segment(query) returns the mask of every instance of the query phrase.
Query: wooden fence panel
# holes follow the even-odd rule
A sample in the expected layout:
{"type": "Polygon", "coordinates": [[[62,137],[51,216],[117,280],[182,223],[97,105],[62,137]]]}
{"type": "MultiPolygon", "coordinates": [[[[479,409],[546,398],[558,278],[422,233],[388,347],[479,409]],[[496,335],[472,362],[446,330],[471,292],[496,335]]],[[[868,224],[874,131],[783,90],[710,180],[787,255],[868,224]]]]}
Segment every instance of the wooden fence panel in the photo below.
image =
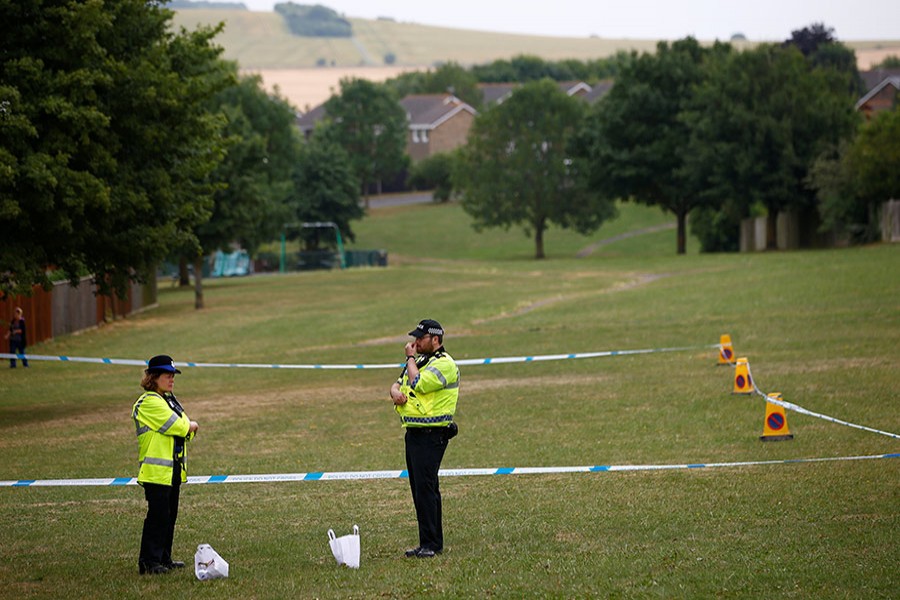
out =
{"type": "MultiPolygon", "coordinates": [[[[5,334],[16,307],[22,307],[27,326],[27,346],[62,335],[81,331],[95,327],[107,320],[121,318],[157,303],[157,288],[155,280],[144,285],[134,284],[130,286],[128,298],[124,300],[95,295],[95,288],[90,277],[84,277],[76,288],[67,281],[57,282],[48,293],[39,286],[34,286],[31,296],[16,296],[0,300],[0,326],[5,334]]],[[[0,345],[4,352],[8,351],[8,344],[4,343],[0,345]]]]}
{"type": "MultiPolygon", "coordinates": [[[[53,337],[52,304],[52,293],[45,291],[39,286],[33,286],[31,296],[20,296],[8,297],[4,300],[0,300],[0,313],[2,320],[4,336],[8,329],[8,325],[14,314],[14,309],[18,307],[22,308],[26,324],[26,341],[29,346],[53,337]]],[[[8,342],[2,339],[4,352],[9,351],[8,342]]]]}
{"type": "Polygon", "coordinates": [[[94,294],[94,286],[90,281],[90,277],[85,277],[80,280],[78,287],[71,286],[68,281],[59,282],[54,286],[53,295],[54,336],[77,332],[97,326],[103,320],[98,318],[96,307],[97,300],[94,294]]]}

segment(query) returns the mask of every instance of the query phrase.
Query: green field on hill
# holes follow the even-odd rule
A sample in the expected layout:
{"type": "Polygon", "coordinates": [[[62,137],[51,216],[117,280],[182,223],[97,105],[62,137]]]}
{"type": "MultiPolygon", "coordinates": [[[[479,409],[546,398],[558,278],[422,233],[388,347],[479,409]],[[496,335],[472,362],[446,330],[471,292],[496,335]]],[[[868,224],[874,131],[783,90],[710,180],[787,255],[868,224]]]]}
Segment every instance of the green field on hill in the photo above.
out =
{"type": "MultiPolygon", "coordinates": [[[[224,58],[237,61],[242,69],[299,69],[320,66],[355,67],[362,66],[384,66],[387,54],[393,54],[397,66],[431,66],[452,61],[465,65],[481,64],[525,54],[537,56],[549,61],[568,59],[591,60],[612,56],[619,51],[654,51],[658,40],[642,39],[617,39],[601,37],[603,24],[597,23],[597,37],[578,38],[523,35],[447,28],[383,19],[375,20],[348,18],[353,28],[354,38],[321,38],[292,36],[280,15],[274,12],[259,12],[213,9],[176,10],[173,21],[174,26],[194,29],[198,24],[209,25],[226,22],[225,31],[215,39],[225,49],[224,58]]],[[[860,51],[885,48],[898,49],[900,45],[897,41],[844,41],[849,46],[860,51]]],[[[809,24],[797,23],[785,25],[785,39],[792,30],[809,24]]],[[[739,47],[751,47],[753,42],[733,42],[739,47]]]]}
{"type": "MultiPolygon", "coordinates": [[[[604,598],[892,598],[900,587],[896,556],[900,529],[900,459],[806,461],[899,453],[899,439],[788,411],[792,442],[760,443],[766,404],[760,396],[732,395],[733,371],[716,365],[716,341],[729,332],[738,355],[748,357],[757,385],[813,412],[899,434],[900,244],[771,254],[676,255],[673,229],[622,237],[579,259],[579,250],[610,238],[651,229],[672,220],[650,208],[625,205],[620,218],[589,237],[556,230],[547,235],[548,260],[532,260],[532,243],[518,231],[474,233],[458,205],[423,205],[373,210],[356,228],[358,248],[387,248],[389,267],[206,280],[206,310],[193,310],[193,291],[160,284],[159,307],[100,328],[31,347],[33,354],[143,359],[166,352],[178,361],[342,365],[397,363],[396,369],[183,368],[175,391],[201,430],[190,448],[190,475],[213,475],[395,470],[404,468],[402,432],[387,397],[409,331],[421,317],[437,318],[447,328],[446,349],[458,359],[687,347],[675,352],[462,367],[458,437],[451,442],[443,464],[446,469],[614,465],[675,465],[774,461],[770,464],[616,472],[443,477],[445,554],[431,561],[404,559],[402,550],[415,544],[415,519],[406,479],[189,485],[183,488],[175,557],[190,561],[197,544],[210,543],[231,565],[230,579],[199,583],[189,571],[152,579],[137,575],[136,560],[145,503],[138,487],[0,487],[0,588],[8,598],[259,598],[604,598]],[[335,566],[325,531],[348,533],[355,523],[362,533],[362,567],[357,571],[335,566]]],[[[0,368],[0,480],[134,477],[137,451],[129,408],[139,392],[140,367],[34,360],[29,370],[0,368]]]]}
{"type": "Polygon", "coordinates": [[[292,36],[280,15],[273,13],[226,10],[195,9],[176,12],[173,22],[176,27],[195,28],[198,24],[209,25],[226,22],[225,30],[216,40],[225,50],[225,58],[238,61],[243,69],[292,69],[316,67],[321,59],[327,67],[383,66],[385,56],[390,53],[396,57],[395,65],[428,66],[453,61],[464,65],[479,64],[523,54],[540,56],[546,60],[577,59],[583,60],[607,57],[620,50],[654,50],[656,40],[630,40],[595,38],[561,38],[510,34],[445,28],[386,20],[348,19],[353,26],[354,38],[321,38],[292,36]]]}

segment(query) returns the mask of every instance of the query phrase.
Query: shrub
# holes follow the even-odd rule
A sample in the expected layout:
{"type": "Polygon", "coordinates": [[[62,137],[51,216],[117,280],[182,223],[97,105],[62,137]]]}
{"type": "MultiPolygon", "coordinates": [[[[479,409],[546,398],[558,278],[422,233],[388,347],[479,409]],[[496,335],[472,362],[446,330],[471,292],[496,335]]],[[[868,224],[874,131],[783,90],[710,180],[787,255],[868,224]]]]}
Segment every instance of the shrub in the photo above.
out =
{"type": "Polygon", "coordinates": [[[451,178],[452,166],[455,159],[455,153],[446,152],[432,155],[416,163],[411,167],[407,182],[410,187],[417,190],[434,189],[434,199],[445,203],[450,199],[453,190],[451,178]]]}

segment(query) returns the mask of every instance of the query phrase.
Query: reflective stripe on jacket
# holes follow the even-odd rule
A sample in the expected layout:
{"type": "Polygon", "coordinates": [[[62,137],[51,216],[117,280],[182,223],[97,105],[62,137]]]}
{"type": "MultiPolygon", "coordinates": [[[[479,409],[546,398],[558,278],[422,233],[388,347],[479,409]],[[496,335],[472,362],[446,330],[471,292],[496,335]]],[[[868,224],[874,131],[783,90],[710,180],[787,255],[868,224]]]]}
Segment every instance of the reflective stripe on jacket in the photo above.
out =
{"type": "Polygon", "coordinates": [[[192,437],[189,433],[190,421],[181,408],[174,396],[165,397],[155,392],[146,392],[138,398],[133,407],[132,413],[139,445],[139,467],[138,482],[168,485],[172,485],[173,473],[176,459],[181,463],[181,483],[187,482],[186,463],[186,440],[192,437]],[[180,449],[176,455],[176,438],[180,438],[180,449]]]}
{"type": "Polygon", "coordinates": [[[419,366],[419,376],[414,388],[410,386],[408,375],[405,367],[398,381],[401,392],[405,394],[408,400],[405,404],[394,407],[400,416],[403,427],[424,427],[447,426],[452,422],[456,409],[458,398],[460,377],[458,367],[450,355],[440,351],[428,358],[427,362],[419,366]]]}

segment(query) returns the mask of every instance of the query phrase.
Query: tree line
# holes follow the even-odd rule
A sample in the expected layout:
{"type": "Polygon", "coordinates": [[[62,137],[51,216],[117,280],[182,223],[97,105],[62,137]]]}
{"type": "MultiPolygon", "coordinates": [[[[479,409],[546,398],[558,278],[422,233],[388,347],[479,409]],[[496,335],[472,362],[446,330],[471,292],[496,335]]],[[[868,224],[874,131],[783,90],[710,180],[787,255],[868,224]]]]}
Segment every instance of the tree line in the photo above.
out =
{"type": "Polygon", "coordinates": [[[351,240],[348,218],[361,216],[356,193],[358,186],[341,149],[331,146],[312,148],[303,144],[296,127],[294,109],[281,97],[265,93],[258,77],[239,77],[236,64],[221,59],[222,49],[213,43],[222,26],[172,32],[171,13],[158,2],[139,0],[75,3],[58,0],[19,0],[0,3],[0,231],[0,295],[28,294],[35,283],[49,289],[52,278],[61,275],[76,284],[82,276],[92,275],[100,294],[126,295],[129,282],[155,277],[156,266],[166,259],[195,265],[197,307],[202,306],[201,261],[208,253],[236,242],[252,252],[263,242],[276,238],[286,223],[316,220],[337,220],[351,240]],[[333,187],[327,199],[313,192],[323,180],[333,187]],[[334,216],[335,205],[343,203],[344,221],[334,216]]]}
{"type": "Polygon", "coordinates": [[[477,117],[466,146],[455,153],[433,157],[416,166],[415,176],[435,184],[444,198],[457,195],[477,228],[520,226],[535,239],[535,257],[544,257],[543,234],[549,223],[588,234],[614,214],[613,201],[622,200],[658,206],[676,217],[678,253],[685,252],[688,221],[703,251],[737,251],[742,218],[766,215],[768,248],[775,248],[777,215],[785,210],[795,212],[818,233],[831,232],[855,242],[877,239],[879,203],[900,194],[898,140],[890,137],[900,119],[897,107],[866,123],[854,107],[863,89],[853,51],[834,38],[832,30],[817,24],[797,31],[781,44],[764,44],[742,52],[723,42],[705,48],[692,38],[660,43],[655,52],[614,56],[615,85],[591,108],[551,83],[530,82],[520,86],[503,104],[488,108],[477,117]]]}

